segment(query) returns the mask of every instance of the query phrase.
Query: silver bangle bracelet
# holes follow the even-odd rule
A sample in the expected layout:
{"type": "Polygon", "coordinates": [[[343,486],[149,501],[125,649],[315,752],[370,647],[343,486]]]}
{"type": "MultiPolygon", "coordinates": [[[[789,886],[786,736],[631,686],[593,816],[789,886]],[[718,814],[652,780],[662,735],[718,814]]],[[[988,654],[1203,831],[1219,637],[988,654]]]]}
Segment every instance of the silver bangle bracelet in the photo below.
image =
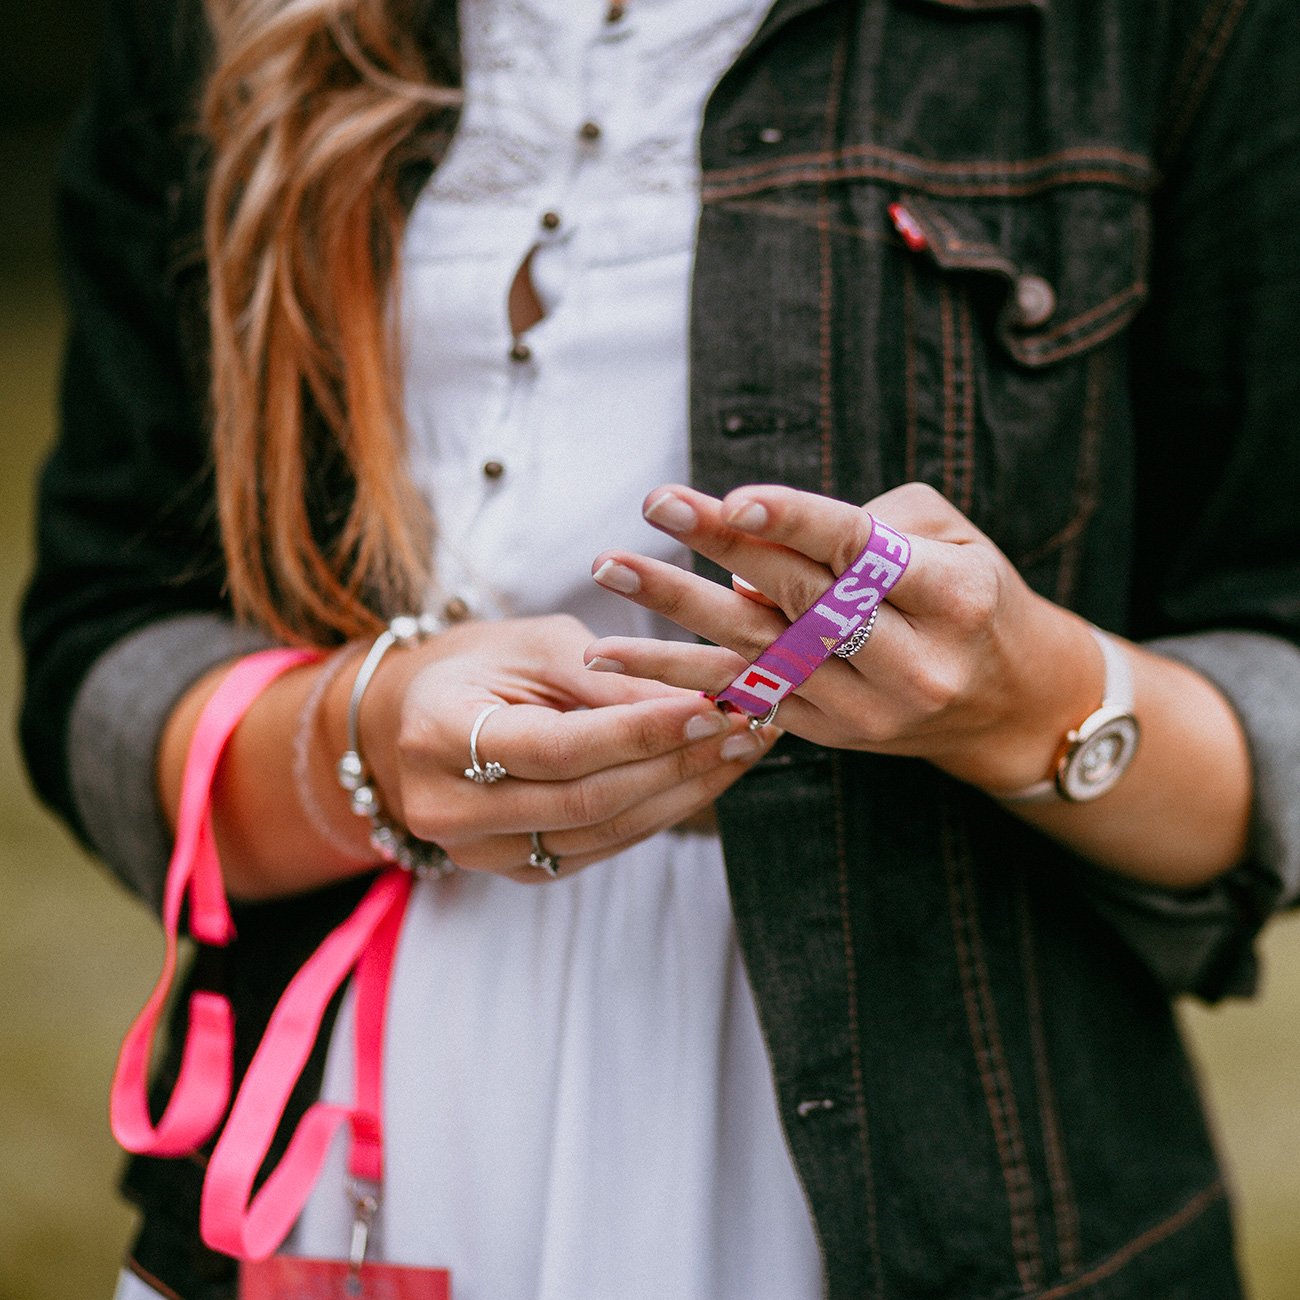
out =
{"type": "Polygon", "coordinates": [[[431,614],[417,616],[399,615],[391,620],[386,630],[378,636],[363,660],[353,684],[349,701],[347,723],[347,749],[338,762],[337,773],[339,783],[349,794],[352,812],[368,819],[370,826],[370,844],[382,858],[419,877],[447,875],[456,869],[448,855],[434,842],[419,839],[385,815],[378,793],[359,751],[359,712],[362,699],[383,657],[393,645],[414,647],[443,629],[441,621],[431,614]]]}

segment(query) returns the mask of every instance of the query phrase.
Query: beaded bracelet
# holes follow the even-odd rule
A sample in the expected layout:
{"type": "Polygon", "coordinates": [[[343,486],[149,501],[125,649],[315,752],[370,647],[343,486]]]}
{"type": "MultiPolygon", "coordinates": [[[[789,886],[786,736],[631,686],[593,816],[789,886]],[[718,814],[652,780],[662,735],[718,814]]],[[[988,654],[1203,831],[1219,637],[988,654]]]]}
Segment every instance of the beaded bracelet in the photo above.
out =
{"type": "Polygon", "coordinates": [[[384,655],[395,644],[405,648],[415,646],[444,629],[441,621],[433,615],[399,615],[391,620],[386,630],[376,638],[361,665],[352,687],[347,718],[347,749],[337,764],[338,782],[349,795],[351,808],[356,815],[366,817],[370,825],[370,844],[385,861],[393,863],[419,877],[448,875],[456,868],[444,850],[433,842],[420,839],[385,815],[379,796],[359,751],[359,711],[362,698],[384,655]]]}

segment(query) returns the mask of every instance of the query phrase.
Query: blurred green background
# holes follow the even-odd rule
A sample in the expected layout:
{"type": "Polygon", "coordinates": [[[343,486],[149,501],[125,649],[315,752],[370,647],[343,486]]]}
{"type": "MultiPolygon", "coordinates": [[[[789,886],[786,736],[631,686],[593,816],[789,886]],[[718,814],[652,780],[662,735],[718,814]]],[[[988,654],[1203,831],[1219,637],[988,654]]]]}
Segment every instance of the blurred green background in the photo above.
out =
{"type": "MultiPolygon", "coordinates": [[[[118,1157],[107,1129],[106,1098],[116,1046],[155,978],[162,949],[153,921],[33,802],[9,730],[0,749],[0,1002],[0,1300],[97,1300],[111,1296],[120,1252],[131,1231],[132,1213],[113,1194],[118,1157]]],[[[97,29],[97,7],[88,0],[1,0],[0,7],[0,283],[0,597],[9,629],[30,557],[30,495],[33,476],[50,438],[62,326],[50,217],[50,193],[58,141],[89,74],[97,29]]],[[[1191,1005],[1183,1010],[1238,1199],[1243,1256],[1255,1300],[1296,1300],[1300,1295],[1300,921],[1299,916],[1275,923],[1264,944],[1265,990],[1261,999],[1209,1012],[1191,1005]]],[[[0,689],[12,712],[21,679],[12,629],[0,650],[0,689]]]]}

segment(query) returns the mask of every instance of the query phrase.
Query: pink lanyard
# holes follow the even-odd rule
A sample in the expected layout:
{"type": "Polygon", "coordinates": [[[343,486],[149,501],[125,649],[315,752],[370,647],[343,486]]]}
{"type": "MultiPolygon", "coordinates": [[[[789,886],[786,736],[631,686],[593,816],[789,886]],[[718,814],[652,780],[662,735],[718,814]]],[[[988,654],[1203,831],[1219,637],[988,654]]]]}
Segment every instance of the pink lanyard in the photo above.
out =
{"type": "Polygon", "coordinates": [[[874,617],[885,597],[903,575],[911,556],[910,544],[904,536],[873,517],[869,541],[848,569],[829,587],[816,604],[792,623],[770,646],[723,691],[713,698],[722,708],[742,711],[757,719],[771,721],[780,702],[798,687],[848,639],[874,617]]]}
{"type": "Polygon", "coordinates": [[[226,946],[234,936],[215,847],[211,813],[211,787],[226,742],[254,699],[274,680],[292,668],[321,657],[314,651],[278,649],[247,657],[230,670],[202,712],[191,742],[183,780],[175,845],[167,874],[162,913],[166,944],[163,968],[154,990],[124,1038],[110,1092],[110,1123],[115,1138],[129,1152],[167,1157],[186,1154],[199,1148],[216,1130],[227,1107],[231,1085],[233,1016],[226,997],[201,990],[191,995],[187,1035],[177,1082],[160,1122],[152,1124],[148,1103],[147,1074],[157,1027],[175,976],[181,910],[188,892],[190,933],[200,944],[226,946]]]}
{"type": "MultiPolygon", "coordinates": [[[[395,867],[380,874],[349,918],[332,932],[292,980],[273,1013],[208,1164],[201,1204],[201,1231],[208,1246],[244,1260],[270,1256],[290,1230],[312,1188],[336,1130],[346,1118],[352,1125],[350,1172],[359,1184],[373,1185],[373,1192],[357,1188],[359,1233],[354,1233],[353,1253],[359,1266],[382,1178],[382,1059],[386,1001],[396,946],[413,879],[409,874],[395,867]],[[316,1102],[298,1125],[283,1159],[254,1197],[251,1192],[295,1084],[317,1038],[325,1011],[337,988],[356,967],[356,1102],[350,1107],[316,1102]]],[[[200,990],[191,996],[186,1039],[177,1084],[157,1126],[151,1122],[147,1094],[147,1072],[157,1025],[174,979],[181,908],[188,892],[190,933],[201,943],[225,946],[234,936],[212,830],[211,789],[222,752],[239,721],[263,689],[288,670],[322,657],[313,650],[276,649],[245,657],[228,672],[202,712],[190,746],[183,781],[175,849],[169,866],[163,909],[166,949],[160,980],[124,1039],[111,1089],[110,1120],[114,1136],[128,1152],[174,1157],[196,1151],[217,1129],[228,1105],[232,1075],[233,1014],[225,996],[200,990]]]]}

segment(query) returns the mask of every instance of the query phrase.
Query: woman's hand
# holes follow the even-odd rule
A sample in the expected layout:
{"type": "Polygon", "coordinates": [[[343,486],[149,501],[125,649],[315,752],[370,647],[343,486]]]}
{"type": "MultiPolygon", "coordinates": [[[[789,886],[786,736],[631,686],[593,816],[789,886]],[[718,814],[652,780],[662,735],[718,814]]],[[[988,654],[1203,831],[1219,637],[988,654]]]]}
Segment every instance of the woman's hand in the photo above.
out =
{"type": "Polygon", "coordinates": [[[584,670],[582,652],[592,634],[568,615],[493,623],[464,624],[405,654],[389,654],[366,693],[361,712],[361,747],[393,816],[419,837],[439,843],[459,866],[505,874],[534,884],[548,877],[528,864],[532,831],[544,832],[544,849],[561,860],[562,875],[578,870],[685,819],[708,805],[770,747],[779,733],[774,727],[752,733],[742,719],[725,717],[693,691],[626,678],[602,677],[584,670]],[[477,738],[480,757],[503,764],[510,777],[487,786],[466,780],[470,729],[482,710],[495,702],[509,706],[489,714],[477,738]]]}
{"type": "MultiPolygon", "coordinates": [[[[595,563],[596,580],[716,643],[708,646],[608,638],[587,647],[589,666],[715,693],[723,689],[843,572],[867,543],[869,512],[910,537],[910,566],[891,592],[864,647],[848,661],[832,657],[780,706],[781,727],[828,746],[924,757],[958,778],[995,793],[1017,790],[1049,775],[1065,734],[1102,703],[1105,671],[1101,653],[1083,620],[1033,593],[994,545],[935,491],[914,483],[882,495],[861,508],[780,487],[741,487],[720,502],[684,487],[659,488],[646,499],[645,517],[749,583],[732,592],[671,566],[621,552],[605,552],[595,563]]],[[[1127,644],[1143,741],[1125,778],[1094,803],[1009,804],[1012,812],[1096,862],[1166,888],[1197,888],[1241,859],[1246,847],[1252,791],[1249,753],[1235,713],[1212,683],[1182,665],[1127,644]]]]}
{"type": "Polygon", "coordinates": [[[741,578],[735,593],[669,565],[624,553],[607,552],[596,560],[597,580],[716,643],[716,647],[608,638],[587,648],[594,667],[620,665],[631,674],[712,692],[720,691],[846,570],[868,541],[873,514],[912,540],[912,562],[880,611],[869,641],[850,660],[830,659],[780,709],[781,726],[822,745],[925,757],[961,779],[991,790],[1012,790],[1039,780],[1047,773],[1064,733],[1101,703],[1104,668],[1101,655],[1084,621],[1033,593],[993,543],[933,489],[912,483],[859,507],[782,487],[739,488],[721,502],[684,487],[660,488],[646,500],[645,518],[741,578]]]}
{"type": "MultiPolygon", "coordinates": [[[[549,876],[528,864],[534,830],[567,875],[687,818],[708,805],[770,747],[779,732],[773,727],[754,734],[741,718],[726,718],[696,693],[676,687],[589,673],[581,660],[592,633],[574,618],[556,617],[462,624],[416,647],[390,649],[365,692],[360,712],[360,748],[387,814],[418,836],[438,843],[458,865],[540,884],[549,876]],[[504,704],[486,718],[477,740],[480,757],[503,764],[510,777],[487,786],[465,779],[471,727],[484,708],[504,704]]],[[[327,689],[311,730],[308,770],[317,804],[335,830],[327,843],[297,797],[292,757],[301,711],[321,666],[297,669],[272,684],[242,719],[222,761],[214,791],[215,824],[223,872],[232,897],[266,898],[299,892],[373,867],[366,820],[354,815],[333,774],[345,746],[348,701],[360,653],[327,689]],[[356,845],[351,854],[340,852],[339,840],[356,845]]],[[[186,751],[199,713],[225,671],[219,668],[192,687],[170,716],[160,753],[159,784],[164,806],[175,818],[186,751]]]]}

